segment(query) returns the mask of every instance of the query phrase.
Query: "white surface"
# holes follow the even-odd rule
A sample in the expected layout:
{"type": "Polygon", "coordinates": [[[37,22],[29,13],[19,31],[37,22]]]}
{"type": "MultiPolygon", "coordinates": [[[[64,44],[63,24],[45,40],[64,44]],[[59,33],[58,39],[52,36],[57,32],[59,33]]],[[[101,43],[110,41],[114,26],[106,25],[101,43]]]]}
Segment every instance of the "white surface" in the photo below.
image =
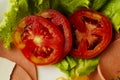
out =
{"type": "Polygon", "coordinates": [[[12,72],[15,65],[15,63],[7,59],[0,57],[0,80],[10,80],[10,76],[12,72]]]}
{"type": "Polygon", "coordinates": [[[36,67],[38,68],[38,79],[41,80],[56,80],[56,78],[62,77],[66,77],[64,73],[63,73],[57,68],[53,66],[49,65],[50,66],[40,66],[36,67]]]}
{"type": "MultiPolygon", "coordinates": [[[[62,77],[66,77],[65,74],[62,73],[59,69],[52,66],[39,66],[37,67],[38,69],[38,80],[56,80],[56,78],[62,77]]],[[[10,67],[12,70],[12,65],[8,66],[10,64],[4,65],[7,63],[3,64],[4,60],[3,61],[1,59],[0,63],[0,72],[3,72],[1,73],[0,73],[0,77],[3,75],[4,76],[7,78],[8,78],[10,77],[6,75],[8,75],[7,70],[8,68],[8,71],[10,67]],[[1,65],[3,67],[2,69],[1,67],[1,65]],[[1,62],[1,60],[2,61],[2,65],[1,62]]],[[[2,20],[4,12],[7,11],[8,7],[8,1],[10,0],[0,0],[0,22],[2,20]]],[[[0,78],[0,80],[9,80],[7,79],[2,79],[0,78]]],[[[10,71],[9,72],[10,74],[10,71]]]]}

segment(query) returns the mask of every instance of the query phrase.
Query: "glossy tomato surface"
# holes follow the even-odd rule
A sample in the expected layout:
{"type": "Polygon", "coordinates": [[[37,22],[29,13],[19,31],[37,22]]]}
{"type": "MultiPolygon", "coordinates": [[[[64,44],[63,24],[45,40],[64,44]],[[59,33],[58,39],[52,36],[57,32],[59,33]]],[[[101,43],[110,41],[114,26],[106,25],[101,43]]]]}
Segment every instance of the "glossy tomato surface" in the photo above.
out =
{"type": "Polygon", "coordinates": [[[71,54],[72,55],[75,57],[80,58],[91,58],[97,56],[99,54],[107,47],[111,40],[112,36],[112,25],[108,18],[102,14],[98,12],[88,9],[81,9],[77,11],[70,16],[70,21],[73,27],[73,39],[74,43],[73,44],[73,48],[71,54]]]}
{"type": "Polygon", "coordinates": [[[70,24],[67,18],[62,14],[58,11],[51,9],[46,10],[42,11],[36,15],[41,16],[47,19],[57,26],[63,34],[65,39],[64,47],[63,56],[64,57],[70,52],[72,45],[72,36],[70,24]]]}
{"type": "Polygon", "coordinates": [[[42,65],[51,64],[58,62],[61,58],[63,54],[64,38],[61,32],[56,26],[46,19],[42,17],[34,16],[28,16],[24,18],[18,23],[18,24],[15,30],[13,38],[14,38],[14,42],[16,46],[17,46],[19,50],[20,49],[25,56],[26,57],[31,61],[36,64],[42,65]]]}

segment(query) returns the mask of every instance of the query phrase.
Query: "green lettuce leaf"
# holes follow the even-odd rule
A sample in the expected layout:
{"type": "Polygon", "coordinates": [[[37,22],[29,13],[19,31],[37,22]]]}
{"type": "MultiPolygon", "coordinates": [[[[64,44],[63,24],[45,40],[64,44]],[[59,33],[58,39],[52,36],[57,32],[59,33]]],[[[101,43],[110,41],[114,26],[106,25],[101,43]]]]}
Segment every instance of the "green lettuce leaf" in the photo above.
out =
{"type": "Polygon", "coordinates": [[[12,37],[13,31],[18,21],[22,18],[27,15],[29,15],[28,7],[28,3],[27,0],[10,0],[9,3],[9,9],[4,15],[4,17],[1,23],[0,24],[0,40],[1,38],[4,42],[4,47],[6,48],[10,47],[10,43],[11,44],[13,40],[12,37]]]}
{"type": "Polygon", "coordinates": [[[60,62],[54,65],[56,66],[69,77],[71,77],[71,78],[75,76],[78,77],[84,75],[88,75],[93,72],[96,68],[99,62],[99,57],[97,57],[90,59],[82,59],[74,58],[70,56],[65,56],[67,57],[60,62]]]}
{"type": "Polygon", "coordinates": [[[29,7],[29,11],[30,11],[32,15],[33,13],[33,15],[45,9],[49,9],[50,7],[50,1],[52,0],[28,0],[29,7]]]}
{"type": "Polygon", "coordinates": [[[63,13],[64,14],[68,16],[70,15],[75,11],[81,8],[86,7],[84,8],[89,8],[90,4],[90,0],[51,0],[51,7],[52,9],[56,9],[63,13]]]}
{"type": "Polygon", "coordinates": [[[107,0],[91,0],[91,3],[90,8],[94,9],[95,10],[99,10],[100,9],[106,4],[107,0]]]}
{"type": "Polygon", "coordinates": [[[120,26],[120,0],[109,0],[106,5],[102,8],[101,12],[107,16],[109,18],[110,18],[111,21],[115,30],[118,32],[119,32],[120,26]]]}

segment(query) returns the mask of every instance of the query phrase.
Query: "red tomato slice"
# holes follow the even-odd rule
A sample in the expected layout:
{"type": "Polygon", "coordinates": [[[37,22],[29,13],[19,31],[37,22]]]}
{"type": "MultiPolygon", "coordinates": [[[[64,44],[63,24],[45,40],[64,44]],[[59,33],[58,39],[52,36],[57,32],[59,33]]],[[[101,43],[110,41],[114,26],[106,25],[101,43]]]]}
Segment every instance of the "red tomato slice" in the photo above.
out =
{"type": "Polygon", "coordinates": [[[112,25],[108,18],[100,13],[97,12],[89,9],[81,9],[77,11],[71,15],[70,20],[70,21],[73,26],[73,38],[75,42],[73,44],[73,48],[71,53],[74,57],[81,58],[91,58],[97,56],[99,54],[107,47],[111,40],[112,36],[112,25]]]}
{"type": "Polygon", "coordinates": [[[51,9],[47,9],[49,10],[45,10],[37,14],[39,16],[41,16],[48,19],[49,20],[59,28],[63,34],[65,38],[64,52],[62,53],[64,53],[63,56],[64,57],[69,53],[72,47],[72,36],[71,29],[68,19],[64,16],[58,11],[51,9]]]}
{"type": "Polygon", "coordinates": [[[19,22],[16,29],[15,28],[14,37],[14,42],[16,46],[20,49],[25,56],[26,57],[31,61],[36,64],[42,65],[51,64],[58,62],[62,57],[63,53],[64,39],[64,38],[61,32],[56,26],[46,19],[42,17],[34,16],[28,16],[26,17],[19,22]]]}

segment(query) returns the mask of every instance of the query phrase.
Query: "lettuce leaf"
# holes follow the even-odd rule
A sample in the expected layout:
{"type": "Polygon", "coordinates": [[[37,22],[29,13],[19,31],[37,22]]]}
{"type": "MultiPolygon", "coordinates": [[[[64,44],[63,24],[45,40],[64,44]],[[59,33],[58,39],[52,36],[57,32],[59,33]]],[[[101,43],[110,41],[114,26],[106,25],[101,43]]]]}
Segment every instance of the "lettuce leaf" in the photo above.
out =
{"type": "Polygon", "coordinates": [[[89,8],[90,4],[90,0],[51,0],[51,7],[52,9],[56,9],[63,13],[64,14],[68,16],[70,15],[75,11],[79,9],[84,7],[85,8],[89,8]]]}
{"type": "Polygon", "coordinates": [[[29,12],[30,10],[31,14],[35,14],[45,9],[49,9],[50,7],[50,1],[52,0],[28,0],[29,8],[29,12]]]}
{"type": "Polygon", "coordinates": [[[119,32],[120,26],[120,0],[109,0],[106,4],[101,10],[101,12],[107,16],[109,18],[110,18],[111,21],[115,30],[118,32],[119,32]]]}
{"type": "Polygon", "coordinates": [[[56,66],[69,77],[71,77],[71,78],[75,76],[78,77],[84,75],[88,75],[93,72],[96,68],[99,62],[99,59],[101,58],[97,57],[90,59],[82,59],[74,58],[70,56],[65,56],[67,57],[60,62],[54,65],[56,66]]]}
{"type": "Polygon", "coordinates": [[[5,48],[9,48],[11,43],[12,43],[13,39],[12,38],[13,31],[18,21],[22,18],[27,15],[29,15],[28,6],[28,4],[27,0],[10,0],[9,3],[9,7],[8,11],[4,14],[4,17],[1,23],[0,24],[0,40],[1,38],[4,42],[4,46],[5,48]]]}
{"type": "Polygon", "coordinates": [[[90,8],[95,9],[93,10],[98,10],[102,8],[100,7],[102,7],[106,4],[107,0],[91,0],[91,3],[90,8]]]}

